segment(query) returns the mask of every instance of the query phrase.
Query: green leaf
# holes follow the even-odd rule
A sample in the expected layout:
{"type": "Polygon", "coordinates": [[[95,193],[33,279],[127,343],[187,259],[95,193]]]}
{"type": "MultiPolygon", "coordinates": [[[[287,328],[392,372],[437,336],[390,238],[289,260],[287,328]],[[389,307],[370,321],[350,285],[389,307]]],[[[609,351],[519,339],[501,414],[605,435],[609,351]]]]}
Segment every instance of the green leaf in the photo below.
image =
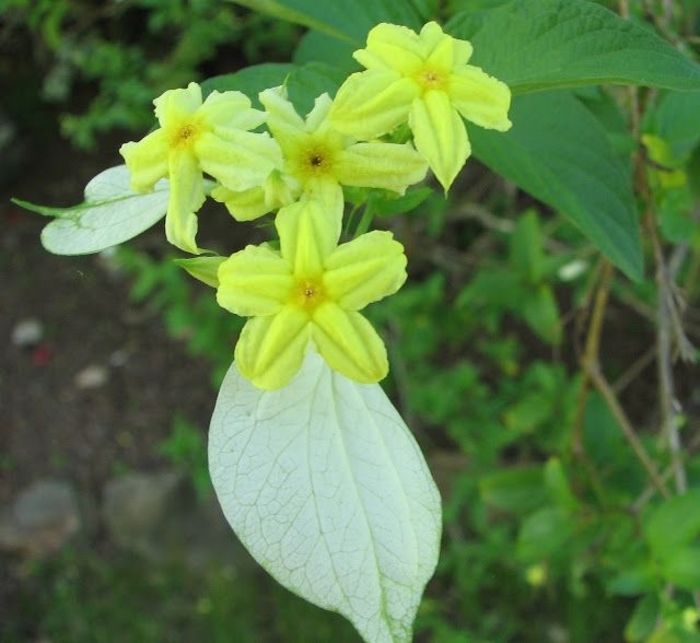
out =
{"type": "Polygon", "coordinates": [[[530,467],[526,468],[514,468],[495,472],[482,477],[479,482],[480,495],[484,503],[500,510],[519,514],[530,512],[539,507],[546,501],[546,492],[543,484],[542,471],[541,467],[530,467]]]}
{"type": "Polygon", "coordinates": [[[507,428],[514,433],[521,434],[533,433],[552,417],[552,412],[555,401],[550,393],[541,391],[536,391],[525,395],[514,404],[507,409],[503,415],[503,420],[507,428]]]}
{"type": "Polygon", "coordinates": [[[208,96],[211,92],[240,91],[252,99],[257,99],[257,95],[265,89],[282,84],[292,72],[299,68],[291,63],[264,63],[247,67],[233,73],[215,76],[205,80],[201,83],[202,92],[204,97],[208,96]]]}
{"type": "Polygon", "coordinates": [[[310,350],[299,373],[286,388],[270,392],[257,389],[232,366],[222,384],[211,423],[209,438],[209,461],[212,480],[224,513],[239,538],[256,560],[284,586],[318,606],[339,612],[349,619],[368,643],[409,643],[412,624],[425,585],[436,567],[441,533],[440,497],[417,443],[379,385],[360,385],[333,371],[319,355],[310,350]]]}
{"type": "Polygon", "coordinates": [[[204,96],[215,90],[221,92],[234,90],[241,91],[259,106],[258,94],[265,89],[285,84],[290,99],[300,113],[305,115],[312,109],[315,98],[324,93],[334,95],[344,77],[336,68],[320,63],[312,63],[301,66],[289,63],[266,63],[248,67],[234,73],[218,76],[206,80],[201,84],[204,96]]]}
{"type": "Polygon", "coordinates": [[[560,344],[562,339],[562,331],[558,306],[551,287],[544,283],[528,291],[521,304],[523,317],[530,329],[546,342],[555,345],[560,344]]]}
{"type": "Polygon", "coordinates": [[[60,255],[76,255],[96,253],[129,240],[152,226],[165,215],[170,194],[168,181],[160,179],[152,192],[144,194],[134,193],[129,186],[130,174],[125,164],[105,170],[92,179],[85,188],[85,203],[71,208],[53,208],[13,199],[16,204],[43,215],[57,217],[41,232],[41,241],[47,251],[60,255]]]}
{"type": "Polygon", "coordinates": [[[426,187],[418,187],[407,190],[404,195],[397,195],[388,191],[371,191],[369,199],[370,205],[372,212],[379,216],[394,216],[410,212],[419,206],[429,197],[435,193],[433,189],[426,187]]]}
{"type": "Polygon", "coordinates": [[[567,544],[573,533],[573,526],[570,514],[560,508],[550,507],[545,507],[527,517],[522,524],[518,537],[516,549],[518,558],[525,564],[535,563],[555,555],[567,544]]]}
{"type": "Polygon", "coordinates": [[[553,457],[547,461],[544,470],[544,482],[552,503],[565,510],[571,511],[577,508],[578,502],[574,495],[570,485],[565,471],[559,458],[553,457]]]}
{"type": "Polygon", "coordinates": [[[261,13],[266,13],[280,19],[298,24],[350,42],[357,48],[364,46],[365,37],[369,30],[377,24],[384,22],[405,25],[418,30],[425,21],[425,16],[420,13],[430,8],[423,2],[413,2],[409,0],[355,0],[351,2],[320,2],[316,0],[232,0],[237,4],[247,7],[261,13]]]}
{"type": "Polygon", "coordinates": [[[670,552],[663,561],[662,572],[666,580],[672,584],[681,588],[693,592],[700,590],[700,546],[689,546],[670,552]]]}
{"type": "Polygon", "coordinates": [[[518,97],[513,102],[510,116],[513,123],[512,129],[504,133],[473,127],[469,129],[475,155],[493,170],[507,178],[532,195],[569,217],[607,257],[634,281],[642,277],[642,255],[637,216],[629,172],[611,146],[604,129],[591,113],[567,91],[556,91],[518,97]]]}
{"type": "Polygon", "coordinates": [[[312,30],[303,35],[293,54],[293,62],[297,64],[307,64],[319,61],[330,60],[334,61],[333,67],[345,77],[356,71],[360,71],[361,67],[352,56],[353,52],[358,49],[357,43],[334,37],[323,32],[312,30]]]}
{"type": "Polygon", "coordinates": [[[662,95],[657,106],[652,113],[652,131],[661,138],[665,140],[679,159],[685,156],[700,142],[700,121],[697,116],[700,112],[700,93],[692,92],[667,92],[662,95]]]}
{"type": "Polygon", "coordinates": [[[632,615],[626,625],[624,630],[625,640],[634,643],[645,641],[652,633],[656,625],[660,610],[660,604],[659,599],[656,593],[649,593],[638,600],[632,615]]]}
{"type": "Polygon", "coordinates": [[[657,586],[658,582],[657,572],[651,568],[649,564],[642,564],[637,566],[628,568],[621,571],[606,583],[606,590],[613,594],[624,596],[636,596],[652,589],[657,586]]]}
{"type": "Polygon", "coordinates": [[[543,266],[541,232],[537,213],[534,209],[530,209],[519,217],[510,239],[510,261],[521,277],[530,284],[538,284],[542,276],[543,266]]]}
{"type": "Polygon", "coordinates": [[[694,488],[681,495],[677,496],[665,501],[645,518],[644,529],[646,538],[653,551],[660,557],[668,555],[677,549],[687,544],[700,533],[700,488],[694,488]]]}
{"type": "Polygon", "coordinates": [[[446,23],[445,30],[456,37],[471,40],[474,47],[473,63],[509,85],[514,94],[554,88],[606,83],[634,84],[682,90],[700,90],[700,67],[650,30],[626,20],[598,4],[584,0],[514,0],[509,3],[488,11],[459,13],[446,23]]]}

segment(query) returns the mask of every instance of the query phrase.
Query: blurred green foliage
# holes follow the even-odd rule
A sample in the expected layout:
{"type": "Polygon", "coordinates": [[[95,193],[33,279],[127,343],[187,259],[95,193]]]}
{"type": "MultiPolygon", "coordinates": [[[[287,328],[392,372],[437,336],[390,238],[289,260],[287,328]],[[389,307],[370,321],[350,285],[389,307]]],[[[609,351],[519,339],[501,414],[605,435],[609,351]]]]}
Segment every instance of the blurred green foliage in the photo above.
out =
{"type": "MultiPolygon", "coordinates": [[[[116,128],[144,130],[151,126],[153,118],[152,99],[164,91],[216,73],[212,61],[225,60],[227,70],[262,60],[287,59],[299,31],[288,23],[268,19],[218,0],[112,0],[96,3],[89,0],[5,0],[0,6],[0,69],[17,77],[29,63],[34,66],[25,73],[39,74],[40,98],[59,107],[62,132],[76,145],[87,148],[95,147],[97,134],[116,128]]],[[[26,111],[27,92],[10,88],[6,90],[4,109],[15,112],[26,111]]]]}
{"type": "Polygon", "coordinates": [[[95,552],[67,550],[52,561],[34,564],[25,574],[25,582],[9,619],[4,615],[1,630],[3,643],[22,643],[28,640],[27,625],[38,628],[44,640],[80,643],[137,641],[141,643],[162,643],[166,641],[184,641],[272,643],[282,640],[296,643],[333,640],[339,643],[358,643],[357,633],[338,615],[322,611],[290,593],[262,573],[256,576],[226,564],[199,574],[180,566],[151,567],[135,556],[119,555],[106,560],[95,552]]]}

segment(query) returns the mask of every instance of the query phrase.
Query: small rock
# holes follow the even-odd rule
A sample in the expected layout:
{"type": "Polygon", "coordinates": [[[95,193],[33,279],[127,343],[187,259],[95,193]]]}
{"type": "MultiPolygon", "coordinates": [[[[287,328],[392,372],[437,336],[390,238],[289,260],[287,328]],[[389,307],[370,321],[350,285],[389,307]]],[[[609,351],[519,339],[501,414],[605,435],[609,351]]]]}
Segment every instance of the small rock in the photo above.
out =
{"type": "Polygon", "coordinates": [[[77,495],[70,483],[54,480],[42,480],[33,484],[19,494],[13,504],[0,510],[0,548],[9,551],[21,551],[33,558],[40,558],[59,550],[80,530],[82,523],[77,495]]]}
{"type": "Polygon", "coordinates": [[[122,548],[137,552],[149,558],[160,558],[162,550],[154,534],[172,510],[172,506],[182,494],[184,476],[179,473],[167,471],[149,474],[141,473],[128,474],[107,482],[103,492],[103,517],[111,537],[122,548]]]}
{"type": "Polygon", "coordinates": [[[40,321],[35,318],[26,318],[19,321],[12,330],[11,337],[11,342],[14,346],[21,347],[29,347],[37,345],[43,339],[43,327],[40,321]]]}
{"type": "Polygon", "coordinates": [[[128,362],[129,358],[129,353],[124,349],[116,349],[110,356],[108,362],[110,366],[116,368],[124,366],[128,362]]]}
{"type": "Polygon", "coordinates": [[[137,553],[158,564],[184,561],[194,572],[204,570],[215,564],[231,564],[240,571],[255,568],[252,559],[234,535],[214,498],[203,503],[198,500],[190,479],[184,472],[164,471],[153,473],[132,473],[108,482],[104,487],[102,513],[110,536],[123,549],[137,553]]]}
{"type": "Polygon", "coordinates": [[[109,378],[108,370],[104,367],[99,365],[89,365],[77,373],[74,378],[74,382],[77,388],[82,389],[93,389],[101,387],[106,384],[109,378]]]}

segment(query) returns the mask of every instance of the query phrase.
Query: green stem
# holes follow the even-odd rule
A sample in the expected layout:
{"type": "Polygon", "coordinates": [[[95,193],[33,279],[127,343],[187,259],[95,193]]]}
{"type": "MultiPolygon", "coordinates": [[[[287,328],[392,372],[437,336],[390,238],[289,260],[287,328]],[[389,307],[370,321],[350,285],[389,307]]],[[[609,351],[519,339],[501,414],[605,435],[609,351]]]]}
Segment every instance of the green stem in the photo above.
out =
{"type": "Polygon", "coordinates": [[[360,221],[355,230],[355,237],[358,237],[368,231],[374,217],[374,212],[373,214],[372,209],[368,203],[363,213],[360,221]]]}

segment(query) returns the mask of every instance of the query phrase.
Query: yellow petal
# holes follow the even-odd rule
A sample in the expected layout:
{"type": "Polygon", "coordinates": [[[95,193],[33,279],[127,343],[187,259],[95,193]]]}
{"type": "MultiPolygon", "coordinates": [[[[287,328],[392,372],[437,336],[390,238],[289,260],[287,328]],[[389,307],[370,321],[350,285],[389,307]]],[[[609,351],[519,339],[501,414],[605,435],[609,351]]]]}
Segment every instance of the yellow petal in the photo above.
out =
{"type": "Polygon", "coordinates": [[[331,302],[320,305],[314,312],[311,336],[318,351],[331,367],[354,381],[362,383],[376,383],[388,374],[388,361],[384,343],[372,326],[361,314],[353,311],[347,312],[331,302]]]}
{"type": "Polygon", "coordinates": [[[300,182],[290,175],[282,171],[274,170],[268,177],[263,185],[265,198],[265,202],[269,210],[276,210],[280,208],[291,204],[298,199],[302,189],[300,182]]]}
{"type": "Polygon", "coordinates": [[[211,197],[215,200],[224,204],[231,215],[238,221],[250,221],[258,218],[268,213],[270,210],[265,201],[265,193],[262,187],[258,186],[242,191],[233,191],[223,186],[219,185],[212,190],[211,197]]]}
{"type": "MultiPolygon", "coordinates": [[[[452,70],[454,66],[455,48],[455,40],[451,37],[444,34],[439,26],[435,23],[431,23],[438,29],[433,33],[431,29],[429,40],[429,53],[424,66],[447,76],[452,70]]],[[[426,31],[425,27],[420,36],[426,31]]]]}
{"type": "Polygon", "coordinates": [[[131,188],[137,192],[143,192],[150,191],[158,180],[168,176],[168,161],[170,149],[167,135],[163,129],[157,129],[138,142],[130,142],[122,145],[119,151],[124,158],[127,166],[131,173],[131,188]]]}
{"type": "Polygon", "coordinates": [[[291,264],[294,275],[303,278],[312,277],[319,278],[323,272],[325,259],[335,248],[340,235],[342,220],[336,213],[329,212],[320,204],[313,200],[304,200],[283,208],[278,212],[275,223],[280,239],[281,256],[291,264]]]}
{"type": "Polygon", "coordinates": [[[248,130],[256,128],[265,121],[265,112],[252,108],[249,98],[243,93],[236,91],[229,91],[221,93],[214,91],[207,97],[202,106],[198,111],[198,116],[202,117],[209,126],[215,128],[217,134],[222,135],[230,128],[248,130]]]}
{"type": "Polygon", "coordinates": [[[423,98],[414,101],[409,117],[409,124],[413,133],[416,149],[424,155],[435,175],[443,187],[447,191],[458,173],[462,168],[471,151],[464,123],[456,110],[452,107],[446,94],[441,91],[428,91],[423,98]]]}
{"type": "Polygon", "coordinates": [[[331,125],[339,131],[352,136],[359,140],[370,140],[391,131],[406,121],[412,101],[420,94],[420,86],[412,79],[403,77],[397,72],[385,70],[374,69],[353,74],[345,81],[338,91],[329,115],[331,125]]]}
{"type": "Polygon", "coordinates": [[[305,126],[306,130],[310,132],[325,131],[329,126],[327,120],[332,104],[332,100],[328,94],[324,93],[316,98],[314,104],[313,108],[306,117],[305,126]]]}
{"type": "Polygon", "coordinates": [[[406,280],[406,266],[407,262],[403,246],[393,239],[392,233],[381,231],[372,231],[337,247],[325,261],[326,271],[323,276],[324,289],[328,296],[342,308],[348,310],[359,310],[370,304],[396,292],[406,280]]]}
{"type": "Polygon", "coordinates": [[[170,154],[169,168],[170,188],[170,195],[165,224],[167,240],[180,249],[195,254],[200,252],[195,240],[197,229],[197,218],[195,214],[203,204],[205,199],[203,178],[195,157],[187,151],[170,154]]]}
{"type": "Polygon", "coordinates": [[[220,265],[218,272],[219,286],[217,292],[217,302],[225,309],[242,316],[273,315],[279,312],[289,297],[293,284],[293,280],[289,264],[280,257],[279,253],[266,245],[258,246],[249,245],[245,249],[234,254],[220,265]]]}
{"type": "Polygon", "coordinates": [[[236,191],[242,191],[263,183],[273,169],[282,163],[281,152],[275,142],[266,134],[260,134],[243,131],[232,131],[225,139],[204,131],[197,139],[194,145],[194,151],[197,156],[202,170],[230,189],[236,191]]]}
{"type": "Polygon", "coordinates": [[[502,131],[508,130],[511,126],[511,121],[507,118],[511,100],[511,94],[507,85],[483,72],[479,67],[465,65],[453,73],[449,78],[447,91],[453,105],[461,114],[464,118],[482,127],[502,131]]]}
{"type": "Polygon", "coordinates": [[[334,218],[338,220],[342,219],[344,207],[344,198],[342,188],[338,181],[332,177],[326,176],[322,176],[317,178],[307,181],[303,189],[302,200],[308,200],[313,201],[325,211],[324,218],[334,218]]]}
{"type": "Polygon", "coordinates": [[[259,98],[267,113],[267,125],[275,138],[298,137],[299,133],[305,131],[305,126],[304,119],[298,115],[293,105],[286,97],[286,90],[282,87],[277,87],[265,90],[259,94],[259,98]]]}
{"type": "Polygon", "coordinates": [[[202,105],[202,100],[201,89],[198,84],[191,82],[186,89],[175,89],[164,92],[161,96],[154,100],[155,110],[156,117],[162,127],[166,127],[190,116],[202,105]]]}
{"type": "Polygon", "coordinates": [[[418,35],[408,27],[385,23],[381,23],[368,32],[366,49],[356,51],[353,56],[359,63],[368,69],[390,69],[405,75],[411,75],[419,69],[424,58],[425,48],[418,35]]]}
{"type": "Polygon", "coordinates": [[[438,45],[443,45],[446,40],[452,40],[452,38],[444,33],[440,25],[436,21],[431,21],[423,26],[419,35],[421,44],[426,55],[426,56],[430,56],[438,45]]]}
{"type": "Polygon", "coordinates": [[[212,190],[211,195],[216,201],[223,202],[232,216],[239,221],[248,221],[256,219],[272,211],[294,203],[299,197],[302,191],[300,183],[291,176],[274,169],[261,186],[257,186],[244,191],[233,191],[220,184],[212,190]]]}
{"type": "Polygon", "coordinates": [[[273,390],[281,388],[287,384],[300,368],[310,339],[310,321],[308,316],[295,307],[285,307],[278,315],[251,318],[243,328],[235,349],[234,358],[240,373],[258,387],[264,390],[273,390]]]}
{"type": "Polygon", "coordinates": [[[338,156],[334,168],[335,176],[342,185],[350,186],[383,188],[403,194],[407,187],[422,180],[427,172],[427,162],[410,144],[403,145],[378,142],[358,143],[347,148],[338,156]]]}

